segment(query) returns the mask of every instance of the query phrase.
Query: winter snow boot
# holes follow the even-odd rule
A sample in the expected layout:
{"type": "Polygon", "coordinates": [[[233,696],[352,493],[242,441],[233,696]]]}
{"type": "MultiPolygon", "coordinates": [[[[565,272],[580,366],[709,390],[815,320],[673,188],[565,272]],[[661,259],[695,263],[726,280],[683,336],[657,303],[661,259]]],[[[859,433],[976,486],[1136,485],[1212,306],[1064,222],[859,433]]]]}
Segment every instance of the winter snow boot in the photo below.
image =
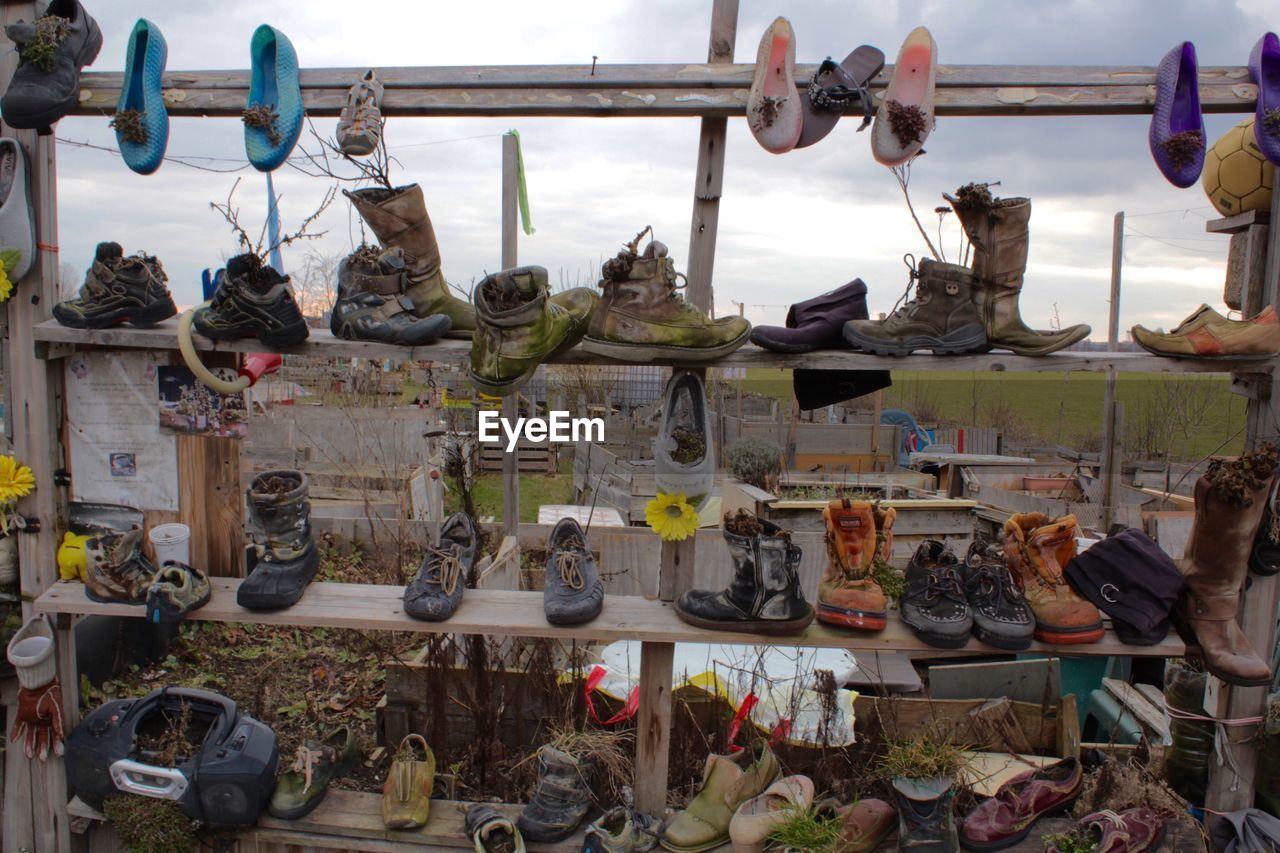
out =
{"type": "Polygon", "coordinates": [[[1236,620],[1252,548],[1268,496],[1277,460],[1277,449],[1269,444],[1230,461],[1215,460],[1195,485],[1195,519],[1182,567],[1187,586],[1176,610],[1175,622],[1184,640],[1198,642],[1207,669],[1222,680],[1241,686],[1269,685],[1272,681],[1271,665],[1258,656],[1236,620]]]}
{"type": "Polygon", "coordinates": [[[331,313],[331,330],[334,336],[348,340],[366,340],[414,346],[432,343],[450,329],[450,318],[441,313],[420,319],[415,313],[414,304],[405,293],[406,277],[404,257],[401,249],[393,248],[381,252],[375,247],[363,244],[340,262],[337,273],[338,282],[337,297],[331,313]]]}
{"type": "Polygon", "coordinates": [[[404,612],[411,617],[426,621],[443,621],[452,616],[461,602],[466,584],[478,556],[479,537],[472,519],[466,512],[457,512],[450,516],[440,528],[438,546],[429,547],[416,576],[406,587],[403,596],[404,612]]]}
{"type": "Polygon", "coordinates": [[[250,573],[238,588],[237,601],[240,606],[253,610],[268,610],[284,608],[298,602],[319,567],[319,553],[312,537],[309,519],[308,481],[304,473],[296,470],[274,470],[260,473],[250,485],[247,500],[253,544],[250,573]]]}
{"type": "Polygon", "coordinates": [[[997,648],[1012,651],[1023,651],[1031,645],[1035,626],[1035,619],[1022,593],[1010,573],[1006,559],[998,544],[976,540],[971,545],[960,573],[973,621],[973,634],[980,641],[997,648]]]}
{"type": "Polygon", "coordinates": [[[998,199],[992,196],[986,185],[971,184],[958,188],[955,196],[943,196],[952,205],[972,246],[975,302],[983,323],[989,348],[1005,349],[1018,355],[1039,356],[1060,350],[1087,337],[1091,330],[1088,325],[1078,324],[1056,331],[1033,330],[1024,323],[1020,315],[1019,296],[1023,287],[1028,252],[1031,203],[1027,198],[998,199]]]}
{"type": "Polygon", "coordinates": [[[856,349],[880,355],[904,356],[920,349],[929,349],[936,354],[956,354],[986,350],[988,345],[982,319],[974,300],[976,282],[973,274],[964,266],[939,262],[927,258],[920,261],[918,269],[912,270],[910,277],[916,281],[915,298],[908,301],[883,320],[851,320],[845,324],[843,333],[846,341],[856,349]]]}
{"type": "Polygon", "coordinates": [[[1004,553],[1010,569],[1035,617],[1036,625],[1034,637],[1041,642],[1055,644],[1079,644],[1096,642],[1105,635],[1101,615],[1095,606],[1078,595],[1069,585],[1064,575],[1064,568],[1076,554],[1076,519],[1072,514],[1053,519],[1041,513],[1029,512],[1014,515],[1005,522],[1003,529],[1004,553]]]}
{"type": "Polygon", "coordinates": [[[547,542],[548,561],[546,565],[544,593],[544,614],[548,622],[555,625],[576,625],[591,621],[599,615],[603,607],[604,589],[593,554],[586,544],[586,534],[575,519],[566,516],[553,527],[547,542]]]}
{"type": "Polygon", "coordinates": [[[942,541],[930,539],[921,543],[912,556],[905,575],[906,588],[901,603],[902,620],[912,629],[920,640],[934,647],[948,649],[962,648],[967,644],[973,623],[959,574],[959,562],[954,553],[942,541]]]}
{"type": "Polygon", "coordinates": [[[576,756],[547,745],[540,749],[538,755],[538,783],[532,799],[523,809],[517,821],[517,825],[522,835],[530,841],[548,843],[560,841],[572,834],[591,808],[593,763],[586,758],[576,756]]]}
{"type": "Polygon", "coordinates": [[[103,534],[87,541],[85,546],[86,558],[85,593],[93,601],[141,604],[145,602],[149,587],[156,573],[155,567],[143,554],[141,548],[143,530],[135,527],[125,532],[103,534]]]}
{"type": "Polygon", "coordinates": [[[827,568],[820,582],[817,613],[818,621],[857,630],[878,631],[885,627],[888,599],[871,573],[876,559],[888,560],[892,546],[892,527],[897,513],[893,508],[883,510],[868,502],[844,498],[832,501],[823,511],[829,560],[827,568]]]}
{"type": "Polygon", "coordinates": [[[580,341],[598,301],[596,294],[587,288],[576,288],[553,295],[549,292],[546,268],[538,266],[526,266],[489,274],[475,288],[475,313],[477,330],[473,338],[470,373],[471,382],[484,393],[499,396],[514,393],[532,376],[539,366],[552,357],[571,348],[580,341]]]}
{"type": "Polygon", "coordinates": [[[723,533],[734,567],[734,575],[728,587],[720,591],[690,590],[681,595],[674,607],[680,619],[692,625],[709,629],[774,634],[792,634],[803,630],[813,620],[814,610],[804,599],[797,572],[802,553],[800,548],[791,542],[790,533],[772,523],[743,511],[733,514],[725,513],[723,533]]]}
{"type": "Polygon", "coordinates": [[[211,584],[205,572],[183,563],[171,560],[166,562],[155,575],[148,589],[146,600],[147,610],[147,621],[156,624],[176,624],[182,621],[186,614],[207,604],[211,596],[211,584]]]}
{"type": "Polygon", "coordinates": [[[345,192],[360,215],[384,247],[402,249],[407,271],[405,295],[412,301],[416,315],[422,318],[444,313],[451,321],[449,337],[469,338],[476,328],[476,312],[472,305],[452,294],[441,270],[441,254],[420,185],[413,184],[392,190],[374,187],[345,192]]]}
{"type": "Polygon", "coordinates": [[[731,755],[708,755],[700,789],[684,810],[676,814],[663,832],[661,843],[663,848],[680,853],[694,853],[713,849],[729,840],[729,828],[733,815],[744,802],[763,793],[780,776],[780,765],[778,759],[765,743],[757,743],[731,755]]]}
{"type": "Polygon", "coordinates": [[[44,15],[31,23],[20,21],[5,27],[6,36],[15,44],[19,58],[17,68],[6,92],[0,100],[0,109],[4,122],[14,128],[35,129],[49,127],[76,107],[80,98],[80,73],[82,68],[93,63],[103,45],[103,35],[97,23],[77,0],[53,0],[46,8],[44,15]]]}
{"type": "Polygon", "coordinates": [[[953,815],[953,805],[957,790],[953,780],[946,778],[912,779],[899,777],[892,780],[899,821],[898,834],[898,850],[914,853],[956,853],[960,850],[957,828],[953,815]]]}
{"type": "Polygon", "coordinates": [[[309,335],[308,326],[295,301],[289,286],[289,277],[281,274],[255,254],[246,252],[227,261],[226,271],[209,305],[197,309],[193,318],[194,329],[200,334],[214,340],[229,340],[254,337],[273,350],[285,349],[302,344],[309,335]]]}
{"type": "Polygon", "coordinates": [[[685,277],[676,271],[665,244],[652,239],[642,254],[637,254],[640,241],[651,229],[647,227],[615,257],[602,266],[602,278],[598,285],[603,291],[599,307],[592,316],[583,343],[583,350],[611,358],[642,363],[658,359],[692,363],[704,362],[730,354],[748,340],[750,323],[737,315],[713,319],[680,296],[676,279],[685,277]]]}
{"type": "Polygon", "coordinates": [[[167,287],[167,277],[157,257],[140,254],[125,257],[120,243],[104,242],[97,245],[94,261],[87,273],[77,298],[56,304],[53,309],[54,318],[63,325],[74,328],[101,329],[127,322],[139,327],[149,327],[173,316],[178,312],[167,287]]]}

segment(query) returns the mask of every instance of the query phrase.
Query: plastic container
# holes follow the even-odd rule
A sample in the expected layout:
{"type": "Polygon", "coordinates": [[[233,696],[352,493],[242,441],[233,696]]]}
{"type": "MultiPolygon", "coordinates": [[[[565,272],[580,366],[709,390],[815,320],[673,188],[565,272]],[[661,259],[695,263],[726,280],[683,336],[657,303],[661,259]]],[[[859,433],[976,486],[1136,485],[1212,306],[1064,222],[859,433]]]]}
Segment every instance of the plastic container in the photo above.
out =
{"type": "Polygon", "coordinates": [[[28,689],[37,689],[51,683],[56,676],[56,662],[54,656],[54,633],[45,615],[40,615],[29,619],[12,637],[7,647],[7,659],[14,666],[20,685],[28,689]]]}
{"type": "Polygon", "coordinates": [[[149,530],[148,535],[153,547],[157,564],[161,566],[168,561],[175,561],[190,565],[190,529],[187,525],[179,523],[166,523],[154,527],[149,530]]]}

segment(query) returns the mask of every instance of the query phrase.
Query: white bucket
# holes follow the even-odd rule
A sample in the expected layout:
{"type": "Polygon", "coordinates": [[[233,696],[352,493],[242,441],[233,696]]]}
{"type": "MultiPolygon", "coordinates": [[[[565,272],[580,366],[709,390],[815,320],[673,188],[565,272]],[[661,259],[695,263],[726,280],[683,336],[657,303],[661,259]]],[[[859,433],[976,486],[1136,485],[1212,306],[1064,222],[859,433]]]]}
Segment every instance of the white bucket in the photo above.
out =
{"type": "Polygon", "coordinates": [[[162,567],[166,561],[174,561],[190,565],[190,529],[187,525],[179,523],[166,523],[154,527],[149,530],[148,535],[154,550],[157,564],[162,567]]]}
{"type": "Polygon", "coordinates": [[[49,684],[56,676],[56,662],[53,654],[54,650],[53,631],[45,616],[41,615],[32,618],[15,633],[7,647],[7,659],[15,668],[20,685],[25,688],[36,689],[49,684]]]}

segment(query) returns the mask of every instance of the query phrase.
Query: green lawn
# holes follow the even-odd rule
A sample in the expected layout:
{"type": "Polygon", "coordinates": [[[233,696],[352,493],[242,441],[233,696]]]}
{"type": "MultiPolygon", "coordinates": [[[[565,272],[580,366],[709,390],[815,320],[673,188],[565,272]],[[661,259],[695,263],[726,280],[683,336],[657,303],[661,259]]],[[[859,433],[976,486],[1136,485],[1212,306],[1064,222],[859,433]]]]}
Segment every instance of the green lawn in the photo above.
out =
{"type": "MultiPolygon", "coordinates": [[[[537,523],[538,506],[546,504],[573,504],[572,450],[561,454],[560,470],[556,475],[532,474],[519,475],[520,522],[525,523],[537,523]]],[[[500,521],[502,514],[503,481],[501,473],[478,474],[474,488],[473,497],[477,513],[482,516],[491,515],[500,521]]],[[[461,509],[460,496],[451,482],[446,497],[446,512],[451,513],[461,509]]]]}

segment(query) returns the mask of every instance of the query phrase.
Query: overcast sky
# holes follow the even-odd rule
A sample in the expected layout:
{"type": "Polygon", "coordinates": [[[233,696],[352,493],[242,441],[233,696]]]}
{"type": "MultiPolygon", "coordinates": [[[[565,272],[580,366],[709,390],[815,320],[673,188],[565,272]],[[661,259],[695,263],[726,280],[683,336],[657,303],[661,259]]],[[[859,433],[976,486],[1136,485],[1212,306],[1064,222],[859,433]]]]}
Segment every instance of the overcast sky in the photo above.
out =
{"type": "MultiPolygon", "coordinates": [[[[921,218],[933,229],[941,193],[971,181],[1002,181],[998,194],[1033,198],[1030,270],[1021,305],[1029,323],[1048,327],[1055,303],[1064,323],[1088,322],[1105,338],[1113,214],[1128,213],[1121,325],[1173,326],[1202,301],[1220,305],[1228,238],[1203,232],[1204,219],[1217,217],[1198,185],[1181,191],[1165,182],[1147,152],[1148,116],[1063,118],[941,118],[913,172],[911,189],[921,218]]],[[[685,269],[699,122],[695,119],[390,119],[386,128],[398,183],[421,182],[441,242],[445,274],[463,286],[499,267],[500,134],[512,127],[521,132],[536,235],[521,240],[520,262],[545,265],[555,281],[594,286],[600,263],[648,223],[685,269]]],[[[216,4],[150,0],[85,2],[104,30],[105,46],[93,70],[121,70],[133,20],[143,15],[159,26],[169,45],[169,70],[247,67],[250,35],[259,23],[270,23],[288,34],[304,67],[583,63],[705,62],[711,0],[575,0],[463,3],[386,0],[357,6],[334,0],[231,0],[216,4]]],[[[775,157],[758,147],[741,118],[730,120],[714,284],[719,313],[735,312],[739,300],[754,323],[780,323],[787,305],[861,276],[869,285],[872,311],[890,309],[906,284],[901,255],[925,252],[890,172],[869,156],[870,132],[857,134],[852,118],[812,148],[775,157]]],[[[943,64],[1155,64],[1176,42],[1193,39],[1202,65],[1244,65],[1254,41],[1280,21],[1271,0],[951,0],[877,3],[741,0],[735,59],[751,62],[763,29],[779,13],[791,18],[800,62],[839,59],[859,43],[877,44],[892,63],[904,35],[921,23],[931,28],[943,64]]],[[[225,198],[236,174],[211,174],[168,161],[154,176],[137,176],[112,154],[62,145],[59,149],[60,258],[82,271],[97,241],[111,239],[161,257],[180,305],[199,300],[199,272],[235,250],[235,240],[208,202],[225,198]]],[[[224,170],[244,165],[243,125],[233,118],[172,120],[169,154],[220,158],[205,165],[224,170]]],[[[315,208],[327,185],[285,166],[276,175],[286,230],[315,208]]],[[[330,233],[313,247],[332,254],[349,251],[357,234],[349,204],[341,197],[319,223],[330,233]]],[[[104,118],[65,118],[56,129],[60,138],[113,146],[115,137],[104,118]]],[[[265,208],[264,179],[246,166],[238,195],[244,220],[260,224],[265,208]]],[[[1206,116],[1210,142],[1243,117],[1206,116]]],[[[950,216],[942,243],[952,256],[960,234],[950,216]]],[[[335,119],[317,119],[317,129],[331,135],[335,119]]],[[[298,265],[299,252],[288,252],[285,266],[298,265]]]]}

